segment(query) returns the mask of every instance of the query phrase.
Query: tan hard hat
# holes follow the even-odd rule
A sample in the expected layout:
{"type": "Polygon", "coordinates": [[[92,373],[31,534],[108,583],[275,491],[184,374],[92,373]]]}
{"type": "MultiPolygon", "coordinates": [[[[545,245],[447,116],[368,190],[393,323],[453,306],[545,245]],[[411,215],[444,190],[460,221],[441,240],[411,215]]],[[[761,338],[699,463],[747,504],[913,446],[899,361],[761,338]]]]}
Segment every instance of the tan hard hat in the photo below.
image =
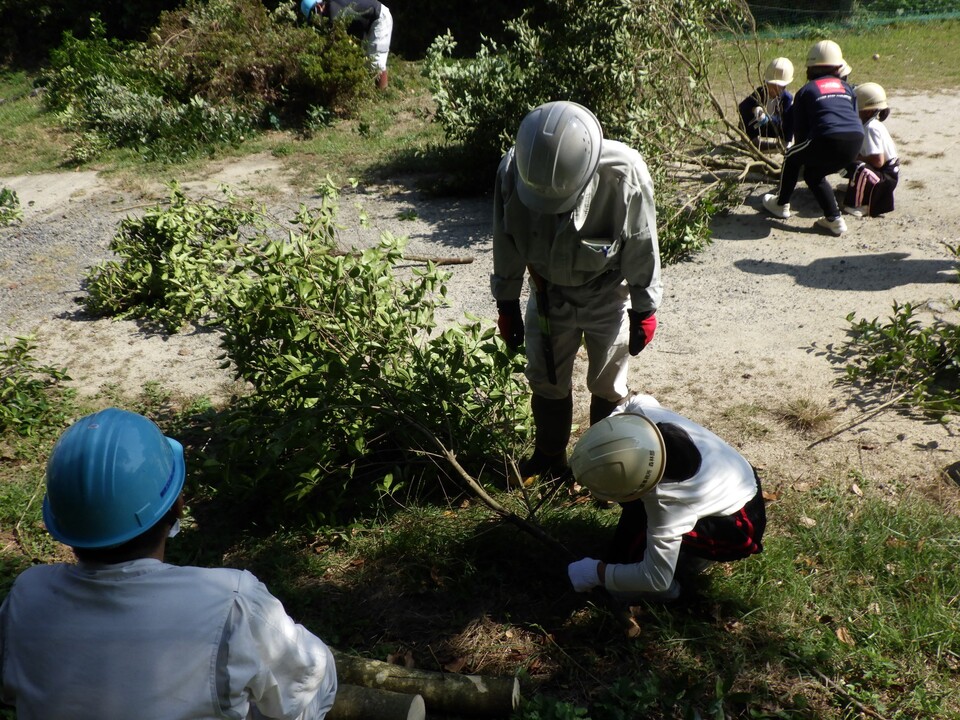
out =
{"type": "Polygon", "coordinates": [[[603,500],[624,502],[638,498],[653,488],[663,477],[666,461],[665,447],[662,435],[654,422],[645,416],[631,413],[623,413],[606,418],[591,426],[578,441],[570,457],[570,466],[576,480],[588,488],[593,495],[603,500]]]}
{"type": "Polygon", "coordinates": [[[791,61],[785,57],[778,57],[771,61],[765,70],[764,77],[765,82],[783,86],[789,85],[793,81],[794,75],[794,67],[791,61]]]}
{"type": "Polygon", "coordinates": [[[887,96],[883,87],[876,83],[872,82],[866,82],[855,87],[855,92],[859,110],[882,110],[888,108],[887,96]]]}
{"type": "Polygon", "coordinates": [[[815,43],[808,52],[806,66],[809,67],[819,66],[834,67],[841,67],[845,65],[841,50],[839,46],[836,42],[829,40],[826,40],[815,43]]]}

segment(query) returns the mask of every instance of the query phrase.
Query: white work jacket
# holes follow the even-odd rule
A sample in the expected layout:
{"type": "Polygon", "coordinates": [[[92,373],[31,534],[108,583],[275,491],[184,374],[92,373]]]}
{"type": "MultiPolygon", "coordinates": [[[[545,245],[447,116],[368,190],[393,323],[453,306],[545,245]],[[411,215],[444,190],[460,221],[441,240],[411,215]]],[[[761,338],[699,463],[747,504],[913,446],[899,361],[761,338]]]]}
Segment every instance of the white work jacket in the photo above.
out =
{"type": "Polygon", "coordinates": [[[180,567],[149,558],[109,565],[57,564],[32,567],[20,575],[0,609],[0,699],[16,706],[18,720],[175,720],[249,717],[251,701],[262,715],[272,718],[322,718],[333,704],[337,684],[334,659],[327,645],[288,616],[280,602],[249,572],[223,568],[180,567]]]}
{"type": "Polygon", "coordinates": [[[701,465],[695,475],[680,482],[661,482],[640,498],[647,515],[647,542],[643,560],[637,563],[607,565],[605,573],[605,587],[610,591],[624,593],[666,592],[672,584],[682,542],[682,536],[692,530],[699,519],[710,516],[725,516],[735,514],[756,495],[759,487],[751,464],[733,448],[712,432],[687,418],[660,406],[659,402],[650,395],[637,395],[615,411],[643,414],[655,423],[674,423],[687,432],[701,455],[701,465]]]}
{"type": "Polygon", "coordinates": [[[662,292],[653,185],[645,162],[637,151],[617,141],[604,140],[598,170],[572,211],[556,215],[538,213],[527,208],[516,194],[517,172],[513,148],[504,156],[498,170],[495,188],[494,206],[492,294],[497,302],[520,298],[525,270],[528,264],[550,284],[578,288],[613,270],[629,284],[632,309],[642,313],[656,310],[660,304],[662,292]]]}

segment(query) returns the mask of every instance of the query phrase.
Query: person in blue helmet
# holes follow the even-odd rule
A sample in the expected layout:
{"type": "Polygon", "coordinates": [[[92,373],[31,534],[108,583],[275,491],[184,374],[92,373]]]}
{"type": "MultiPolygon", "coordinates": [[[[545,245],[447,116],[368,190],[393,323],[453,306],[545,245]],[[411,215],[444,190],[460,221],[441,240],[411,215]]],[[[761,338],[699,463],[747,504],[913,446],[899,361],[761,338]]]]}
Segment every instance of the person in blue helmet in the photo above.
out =
{"type": "Polygon", "coordinates": [[[761,197],[765,210],[775,217],[785,219],[791,217],[790,199],[801,175],[824,214],[814,224],[837,237],[848,231],[831,184],[826,180],[827,176],[845,169],[855,161],[863,140],[864,134],[854,90],[841,76],[851,72],[836,42],[825,40],[814,44],[809,50],[807,58],[807,82],[798,90],[791,110],[795,144],[785,152],[778,189],[761,197]]]}
{"type": "Polygon", "coordinates": [[[349,22],[348,31],[361,41],[375,71],[377,87],[382,90],[388,88],[387,62],[393,30],[393,19],[389,8],[377,0],[301,0],[301,12],[308,20],[314,15],[334,20],[342,18],[349,22]]]}
{"type": "Polygon", "coordinates": [[[100,720],[216,718],[294,718],[320,720],[332,707],[338,685],[334,657],[325,643],[289,618],[280,602],[249,572],[234,569],[176,566],[163,562],[167,540],[177,532],[184,505],[182,494],[185,466],[182,446],[142,415],[113,408],[83,417],[61,435],[48,459],[42,516],[53,538],[71,547],[78,562],[37,565],[19,575],[0,609],[0,700],[14,706],[20,720],[100,720]]]}

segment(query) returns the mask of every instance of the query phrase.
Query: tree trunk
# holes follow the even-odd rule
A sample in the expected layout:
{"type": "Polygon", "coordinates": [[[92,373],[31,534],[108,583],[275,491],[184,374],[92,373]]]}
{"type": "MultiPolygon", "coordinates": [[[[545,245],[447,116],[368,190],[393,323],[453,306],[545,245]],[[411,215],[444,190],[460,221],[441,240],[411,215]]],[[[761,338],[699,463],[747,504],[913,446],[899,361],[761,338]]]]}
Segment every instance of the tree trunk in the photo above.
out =
{"type": "Polygon", "coordinates": [[[425,705],[422,696],[415,694],[407,694],[385,690],[346,684],[339,684],[334,705],[325,717],[329,720],[425,720],[426,716],[425,705]]]}
{"type": "Polygon", "coordinates": [[[515,678],[499,678],[439,672],[409,668],[380,661],[363,658],[334,651],[338,678],[343,683],[406,693],[416,693],[422,696],[427,710],[432,713],[497,717],[507,717],[517,708],[520,698],[519,681],[515,678]]]}

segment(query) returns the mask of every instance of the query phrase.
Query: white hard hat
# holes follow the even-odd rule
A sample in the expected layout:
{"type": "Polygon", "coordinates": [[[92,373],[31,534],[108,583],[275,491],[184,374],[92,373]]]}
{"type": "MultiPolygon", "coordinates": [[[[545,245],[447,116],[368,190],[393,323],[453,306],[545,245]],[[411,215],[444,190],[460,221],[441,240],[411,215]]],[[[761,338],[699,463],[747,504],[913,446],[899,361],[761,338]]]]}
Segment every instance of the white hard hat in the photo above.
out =
{"type": "Polygon", "coordinates": [[[874,82],[868,82],[856,86],[854,90],[856,95],[859,110],[883,110],[888,108],[887,96],[883,87],[874,82]]]}
{"type": "Polygon", "coordinates": [[[821,66],[830,67],[841,67],[845,65],[841,50],[839,46],[836,42],[829,40],[826,40],[815,43],[809,50],[806,63],[807,67],[821,66]]]}
{"type": "Polygon", "coordinates": [[[764,77],[765,82],[783,86],[789,85],[793,81],[794,73],[794,68],[792,63],[787,57],[778,57],[771,61],[765,70],[764,77]]]}
{"type": "Polygon", "coordinates": [[[572,210],[599,165],[602,142],[602,131],[599,121],[589,109],[572,102],[560,101],[547,103],[532,110],[522,121],[518,133],[514,151],[519,180],[517,187],[520,200],[532,210],[545,214],[558,214],[572,210]]]}
{"type": "Polygon", "coordinates": [[[623,413],[606,418],[591,426],[578,441],[570,457],[570,465],[575,479],[590,490],[593,495],[603,500],[624,502],[635,499],[652,489],[663,477],[666,461],[664,440],[657,426],[646,416],[629,413],[623,413]]]}

